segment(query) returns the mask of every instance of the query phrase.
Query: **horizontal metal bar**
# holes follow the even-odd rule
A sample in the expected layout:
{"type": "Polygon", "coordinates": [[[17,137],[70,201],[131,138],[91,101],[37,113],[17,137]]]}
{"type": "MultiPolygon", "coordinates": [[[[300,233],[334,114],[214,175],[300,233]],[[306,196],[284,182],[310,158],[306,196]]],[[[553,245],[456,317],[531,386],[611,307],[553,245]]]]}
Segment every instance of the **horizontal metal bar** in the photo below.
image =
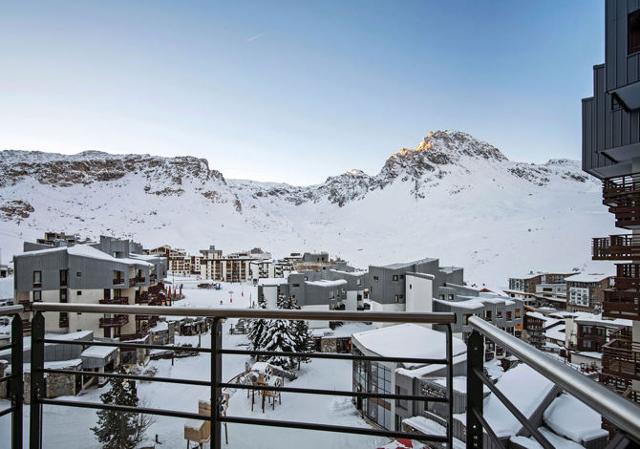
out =
{"type": "Polygon", "coordinates": [[[111,346],[116,347],[150,349],[172,350],[177,351],[190,351],[206,353],[211,353],[211,348],[193,347],[171,346],[151,344],[130,343],[117,341],[111,342],[86,341],[78,340],[66,340],[46,338],[40,341],[44,343],[49,343],[66,344],[88,346],[100,346],[107,347],[111,346]]]}
{"type": "Polygon", "coordinates": [[[539,444],[545,449],[554,449],[554,447],[538,430],[536,426],[532,425],[530,419],[525,416],[493,383],[484,373],[476,368],[473,372],[494,394],[517,420],[528,430],[539,444]]]}
{"type": "Polygon", "coordinates": [[[246,418],[231,416],[220,416],[219,421],[225,423],[233,423],[249,425],[267,426],[285,428],[331,432],[355,434],[370,436],[374,436],[409,439],[422,441],[441,442],[446,442],[446,435],[427,435],[415,433],[391,431],[364,427],[339,426],[333,425],[278,420],[246,418]]]}
{"type": "Polygon", "coordinates": [[[78,375],[82,375],[95,377],[114,378],[156,382],[190,385],[210,387],[211,383],[208,381],[175,378],[171,378],[156,376],[153,377],[149,376],[134,375],[115,373],[101,373],[89,371],[80,371],[57,369],[43,369],[42,372],[46,373],[57,374],[78,375]]]}
{"type": "Polygon", "coordinates": [[[16,313],[20,313],[24,311],[24,307],[21,305],[12,305],[8,306],[4,306],[0,307],[0,316],[16,314],[16,313]]]}
{"type": "Polygon", "coordinates": [[[140,414],[145,414],[180,418],[191,419],[206,421],[210,420],[210,416],[205,416],[194,413],[152,408],[124,406],[120,405],[96,403],[76,401],[62,400],[42,399],[38,402],[45,405],[71,407],[89,409],[110,410],[117,411],[140,414]]]}
{"type": "Polygon", "coordinates": [[[14,406],[10,406],[12,407],[9,407],[0,411],[0,417],[1,417],[10,413],[16,410],[14,406]]]}
{"type": "Polygon", "coordinates": [[[541,351],[476,316],[470,316],[467,321],[471,326],[499,345],[551,381],[602,415],[616,427],[637,439],[640,438],[640,407],[622,397],[593,380],[547,355],[541,351]]]}
{"type": "Polygon", "coordinates": [[[253,385],[226,383],[220,383],[218,387],[225,388],[251,390],[257,390],[274,391],[318,395],[341,396],[353,397],[374,398],[397,400],[404,400],[445,403],[448,402],[447,398],[438,397],[422,396],[387,394],[382,394],[366,392],[340,391],[302,388],[284,387],[261,385],[253,385]]]}
{"type": "Polygon", "coordinates": [[[429,313],[385,312],[359,311],[318,311],[265,309],[176,308],[176,307],[137,305],[84,304],[70,303],[56,303],[39,302],[31,304],[34,311],[49,312],[67,312],[129,314],[220,318],[285,319],[292,320],[333,321],[367,322],[410,323],[439,324],[452,324],[456,322],[456,315],[452,313],[437,312],[429,313]]]}
{"type": "Polygon", "coordinates": [[[447,359],[416,358],[391,357],[379,356],[368,356],[343,353],[295,352],[269,351],[235,350],[237,349],[221,349],[217,352],[223,354],[243,355],[270,356],[305,357],[323,359],[350,360],[375,361],[385,362],[408,363],[434,364],[447,365],[447,359]]]}
{"type": "Polygon", "coordinates": [[[13,344],[8,344],[0,346],[0,351],[7,349],[9,349],[13,348],[13,344]]]}
{"type": "Polygon", "coordinates": [[[8,375],[0,378],[0,383],[1,383],[5,382],[9,380],[13,377],[12,375],[8,375]]]}
{"type": "Polygon", "coordinates": [[[489,435],[491,439],[497,448],[501,449],[505,449],[505,448],[502,442],[498,437],[495,432],[488,423],[482,415],[476,409],[472,409],[471,411],[480,423],[485,430],[489,435]]]}

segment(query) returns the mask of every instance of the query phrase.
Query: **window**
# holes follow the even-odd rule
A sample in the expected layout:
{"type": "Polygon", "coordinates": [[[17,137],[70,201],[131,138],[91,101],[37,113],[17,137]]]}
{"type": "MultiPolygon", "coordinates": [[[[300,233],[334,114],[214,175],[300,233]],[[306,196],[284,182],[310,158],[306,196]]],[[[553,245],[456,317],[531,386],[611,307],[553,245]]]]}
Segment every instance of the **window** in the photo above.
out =
{"type": "Polygon", "coordinates": [[[411,291],[412,288],[412,284],[409,284],[409,288],[411,291]]]}
{"type": "Polygon", "coordinates": [[[293,286],[292,287],[296,288],[300,287],[300,284],[296,283],[291,285],[293,286]]]}
{"type": "Polygon", "coordinates": [[[380,280],[379,279],[379,277],[377,276],[373,276],[373,280],[376,281],[380,280]]]}
{"type": "Polygon", "coordinates": [[[33,291],[33,302],[41,302],[42,300],[42,292],[40,291],[33,291]]]}
{"type": "Polygon", "coordinates": [[[392,277],[392,281],[396,282],[397,281],[399,280],[399,276],[397,275],[393,275],[392,277]]]}
{"type": "Polygon", "coordinates": [[[79,290],[76,292],[77,296],[81,296],[82,295],[82,291],[79,290]]]}
{"type": "Polygon", "coordinates": [[[627,53],[630,54],[640,51],[640,10],[636,10],[628,15],[628,49],[627,53]]]}
{"type": "Polygon", "coordinates": [[[394,301],[396,302],[394,303],[399,303],[404,299],[404,295],[398,294],[399,295],[395,295],[394,301]]]}
{"type": "Polygon", "coordinates": [[[77,272],[76,275],[77,277],[81,277],[82,275],[82,273],[81,272],[77,272]]]}
{"type": "Polygon", "coordinates": [[[67,286],[68,274],[68,270],[60,270],[60,286],[67,286]]]}
{"type": "Polygon", "coordinates": [[[512,312],[510,311],[506,311],[506,319],[508,320],[512,320],[512,312]]]}
{"type": "MultiPolygon", "coordinates": [[[[398,399],[396,405],[397,403],[397,407],[401,409],[408,410],[408,401],[405,399],[398,399]]],[[[399,386],[396,386],[396,394],[399,395],[408,395],[408,394],[407,390],[399,386]]]]}
{"type": "Polygon", "coordinates": [[[67,303],[68,301],[68,296],[67,289],[60,289],[59,302],[62,303],[67,303]]]}
{"type": "Polygon", "coordinates": [[[488,311],[485,311],[485,320],[490,321],[492,318],[492,312],[490,310],[486,310],[488,311]]]}
{"type": "Polygon", "coordinates": [[[33,285],[34,287],[38,287],[41,286],[42,276],[42,275],[41,271],[33,271],[33,285]]]}

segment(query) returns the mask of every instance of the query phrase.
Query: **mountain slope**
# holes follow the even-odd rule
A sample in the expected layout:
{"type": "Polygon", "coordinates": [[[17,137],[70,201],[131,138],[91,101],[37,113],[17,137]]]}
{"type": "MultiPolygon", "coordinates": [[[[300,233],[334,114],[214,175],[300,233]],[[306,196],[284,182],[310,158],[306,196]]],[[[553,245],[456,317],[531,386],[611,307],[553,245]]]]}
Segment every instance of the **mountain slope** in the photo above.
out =
{"type": "Polygon", "coordinates": [[[430,256],[440,257],[443,263],[464,266],[470,281],[502,286],[507,275],[532,269],[568,269],[588,265],[590,237],[611,232],[611,220],[600,201],[600,183],[582,173],[576,161],[556,160],[536,165],[509,161],[497,148],[457,131],[439,131],[429,134],[414,150],[402,149],[390,156],[378,174],[372,176],[356,169],[330,178],[320,185],[307,186],[228,180],[219,172],[210,168],[205,160],[189,157],[165,158],[146,155],[113,155],[91,151],[71,156],[37,152],[3,151],[0,163],[0,244],[5,256],[20,250],[21,240],[37,238],[44,230],[63,230],[94,237],[102,233],[132,237],[150,245],[168,243],[194,251],[213,243],[228,251],[260,246],[279,256],[294,250],[327,250],[362,266],[430,256]]]}

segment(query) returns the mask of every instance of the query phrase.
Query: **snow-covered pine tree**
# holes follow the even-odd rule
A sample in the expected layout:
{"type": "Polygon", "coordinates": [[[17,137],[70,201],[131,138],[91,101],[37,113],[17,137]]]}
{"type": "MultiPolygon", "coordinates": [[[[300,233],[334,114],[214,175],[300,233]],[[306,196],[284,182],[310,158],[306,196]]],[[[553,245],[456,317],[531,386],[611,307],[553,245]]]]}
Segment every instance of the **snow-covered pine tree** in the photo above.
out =
{"type": "MultiPolygon", "coordinates": [[[[263,344],[264,339],[266,330],[268,325],[268,320],[262,319],[252,319],[249,323],[249,327],[247,337],[250,343],[250,349],[254,351],[260,351],[264,349],[263,344]]],[[[260,361],[260,356],[256,358],[260,361]]]]}
{"type": "MultiPolygon", "coordinates": [[[[138,413],[125,412],[109,410],[101,410],[97,412],[98,418],[97,426],[91,428],[103,449],[135,449],[144,438],[144,434],[151,424],[151,420],[147,417],[138,413]]],[[[111,378],[110,383],[110,389],[100,396],[101,403],[134,407],[138,407],[138,399],[135,381],[119,378],[111,378]]]]}
{"type": "MultiPolygon", "coordinates": [[[[313,343],[312,336],[309,330],[308,322],[304,320],[296,320],[294,321],[289,321],[290,331],[294,341],[295,352],[311,352],[313,343]]],[[[281,295],[278,299],[278,306],[282,309],[300,309],[293,297],[281,295]]],[[[297,357],[298,370],[300,366],[301,361],[305,363],[310,362],[310,358],[306,357],[297,357]]]]}
{"type": "MultiPolygon", "coordinates": [[[[266,351],[273,351],[285,353],[295,351],[296,343],[292,334],[289,321],[280,319],[268,321],[267,327],[263,341],[263,349],[266,351]]],[[[266,361],[271,364],[281,367],[285,369],[289,369],[296,365],[292,357],[288,357],[284,355],[276,355],[274,356],[266,357],[266,361]]]]}

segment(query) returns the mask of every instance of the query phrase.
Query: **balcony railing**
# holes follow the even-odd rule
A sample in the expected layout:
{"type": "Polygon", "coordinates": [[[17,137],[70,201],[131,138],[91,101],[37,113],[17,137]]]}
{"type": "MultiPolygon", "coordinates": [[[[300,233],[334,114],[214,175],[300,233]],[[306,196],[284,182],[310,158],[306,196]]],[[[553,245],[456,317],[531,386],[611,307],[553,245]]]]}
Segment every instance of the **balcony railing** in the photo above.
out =
{"type": "MultiPolygon", "coordinates": [[[[222,425],[228,423],[355,434],[443,443],[453,448],[453,341],[451,326],[455,321],[455,315],[446,313],[358,312],[234,309],[170,308],[166,307],[39,303],[34,305],[35,313],[32,322],[30,414],[30,448],[42,448],[43,406],[109,410],[208,421],[211,428],[210,448],[218,449],[224,446],[221,436],[222,425]],[[423,392],[418,395],[386,394],[364,391],[347,391],[230,383],[222,380],[223,355],[265,356],[282,355],[282,352],[254,351],[236,347],[229,349],[222,347],[222,321],[228,318],[304,320],[436,324],[444,328],[446,336],[445,357],[435,359],[367,356],[353,353],[349,354],[305,352],[301,353],[287,352],[286,356],[360,361],[426,364],[439,364],[446,367],[446,394],[431,396],[423,392]],[[86,345],[85,341],[45,338],[45,316],[43,312],[110,313],[117,316],[148,314],[204,317],[213,319],[211,348],[147,344],[136,342],[90,342],[95,346],[116,346],[127,349],[158,349],[204,353],[211,355],[210,380],[183,379],[132,374],[100,373],[101,377],[190,385],[210,388],[211,416],[166,409],[127,406],[65,399],[49,399],[44,396],[44,377],[49,374],[62,374],[80,376],[96,376],[94,371],[71,371],[44,368],[44,345],[57,343],[86,345]],[[413,401],[446,403],[446,433],[434,435],[374,428],[234,416],[222,413],[223,388],[348,397],[363,399],[384,399],[394,401],[413,401]]],[[[592,380],[478,317],[470,317],[468,321],[473,329],[467,348],[467,405],[465,438],[467,448],[484,448],[486,438],[494,439],[495,448],[505,445],[495,436],[483,414],[484,386],[490,390],[520,422],[525,430],[546,449],[554,448],[530,420],[520,412],[483,372],[484,337],[515,356],[564,390],[603,415],[619,432],[620,438],[640,443],[640,408],[592,380]]],[[[17,420],[12,427],[13,449],[22,448],[22,422],[17,420]]],[[[14,389],[16,408],[12,409],[21,420],[22,384],[14,389]]],[[[22,359],[14,362],[14,373],[20,373],[22,359]]],[[[17,336],[21,330],[14,319],[14,330],[17,336]]],[[[14,346],[22,349],[21,341],[14,346]]],[[[19,382],[19,374],[12,382],[19,382]]]]}
{"type": "Polygon", "coordinates": [[[99,325],[101,328],[116,327],[120,327],[128,324],[129,320],[128,315],[124,314],[119,314],[112,317],[100,318],[99,321],[99,325]]]}
{"type": "Polygon", "coordinates": [[[633,174],[608,178],[603,181],[603,203],[610,206],[615,206],[622,201],[628,200],[630,195],[640,197],[640,173],[633,174]]]}
{"type": "Polygon", "coordinates": [[[125,283],[125,279],[123,278],[114,278],[113,281],[113,285],[124,285],[125,283]]]}
{"type": "Polygon", "coordinates": [[[632,200],[628,200],[623,202],[619,202],[619,206],[613,206],[609,208],[609,212],[614,214],[616,221],[615,223],[616,227],[627,229],[635,229],[640,227],[640,198],[632,200]]]}
{"type": "Polygon", "coordinates": [[[640,236],[628,234],[612,235],[608,237],[600,238],[593,238],[592,255],[594,260],[629,260],[640,259],[640,236]]]}
{"type": "MultiPolygon", "coordinates": [[[[24,311],[22,306],[17,305],[13,306],[0,307],[0,316],[11,316],[11,343],[0,345],[0,350],[11,349],[11,374],[0,378],[0,384],[6,383],[8,393],[7,397],[10,401],[10,406],[0,410],[0,417],[11,414],[11,449],[22,449],[23,415],[24,393],[23,376],[23,323],[20,313],[24,311]]],[[[3,440],[8,436],[4,435],[2,437],[3,440]]]]}
{"type": "Polygon", "coordinates": [[[640,289],[640,264],[628,263],[626,264],[616,264],[616,277],[615,282],[616,288],[621,290],[634,289],[640,289]]]}
{"type": "Polygon", "coordinates": [[[633,351],[632,346],[632,341],[629,339],[614,339],[603,346],[602,367],[603,374],[611,376],[621,377],[630,380],[640,380],[640,352],[633,351]]]}
{"type": "Polygon", "coordinates": [[[128,297],[114,297],[112,298],[107,298],[99,300],[100,305],[101,304],[108,304],[117,305],[115,304],[123,305],[127,305],[128,303],[128,297]]]}
{"type": "Polygon", "coordinates": [[[612,290],[604,290],[603,315],[608,318],[624,318],[634,320],[640,320],[640,291],[636,290],[612,290]]]}

